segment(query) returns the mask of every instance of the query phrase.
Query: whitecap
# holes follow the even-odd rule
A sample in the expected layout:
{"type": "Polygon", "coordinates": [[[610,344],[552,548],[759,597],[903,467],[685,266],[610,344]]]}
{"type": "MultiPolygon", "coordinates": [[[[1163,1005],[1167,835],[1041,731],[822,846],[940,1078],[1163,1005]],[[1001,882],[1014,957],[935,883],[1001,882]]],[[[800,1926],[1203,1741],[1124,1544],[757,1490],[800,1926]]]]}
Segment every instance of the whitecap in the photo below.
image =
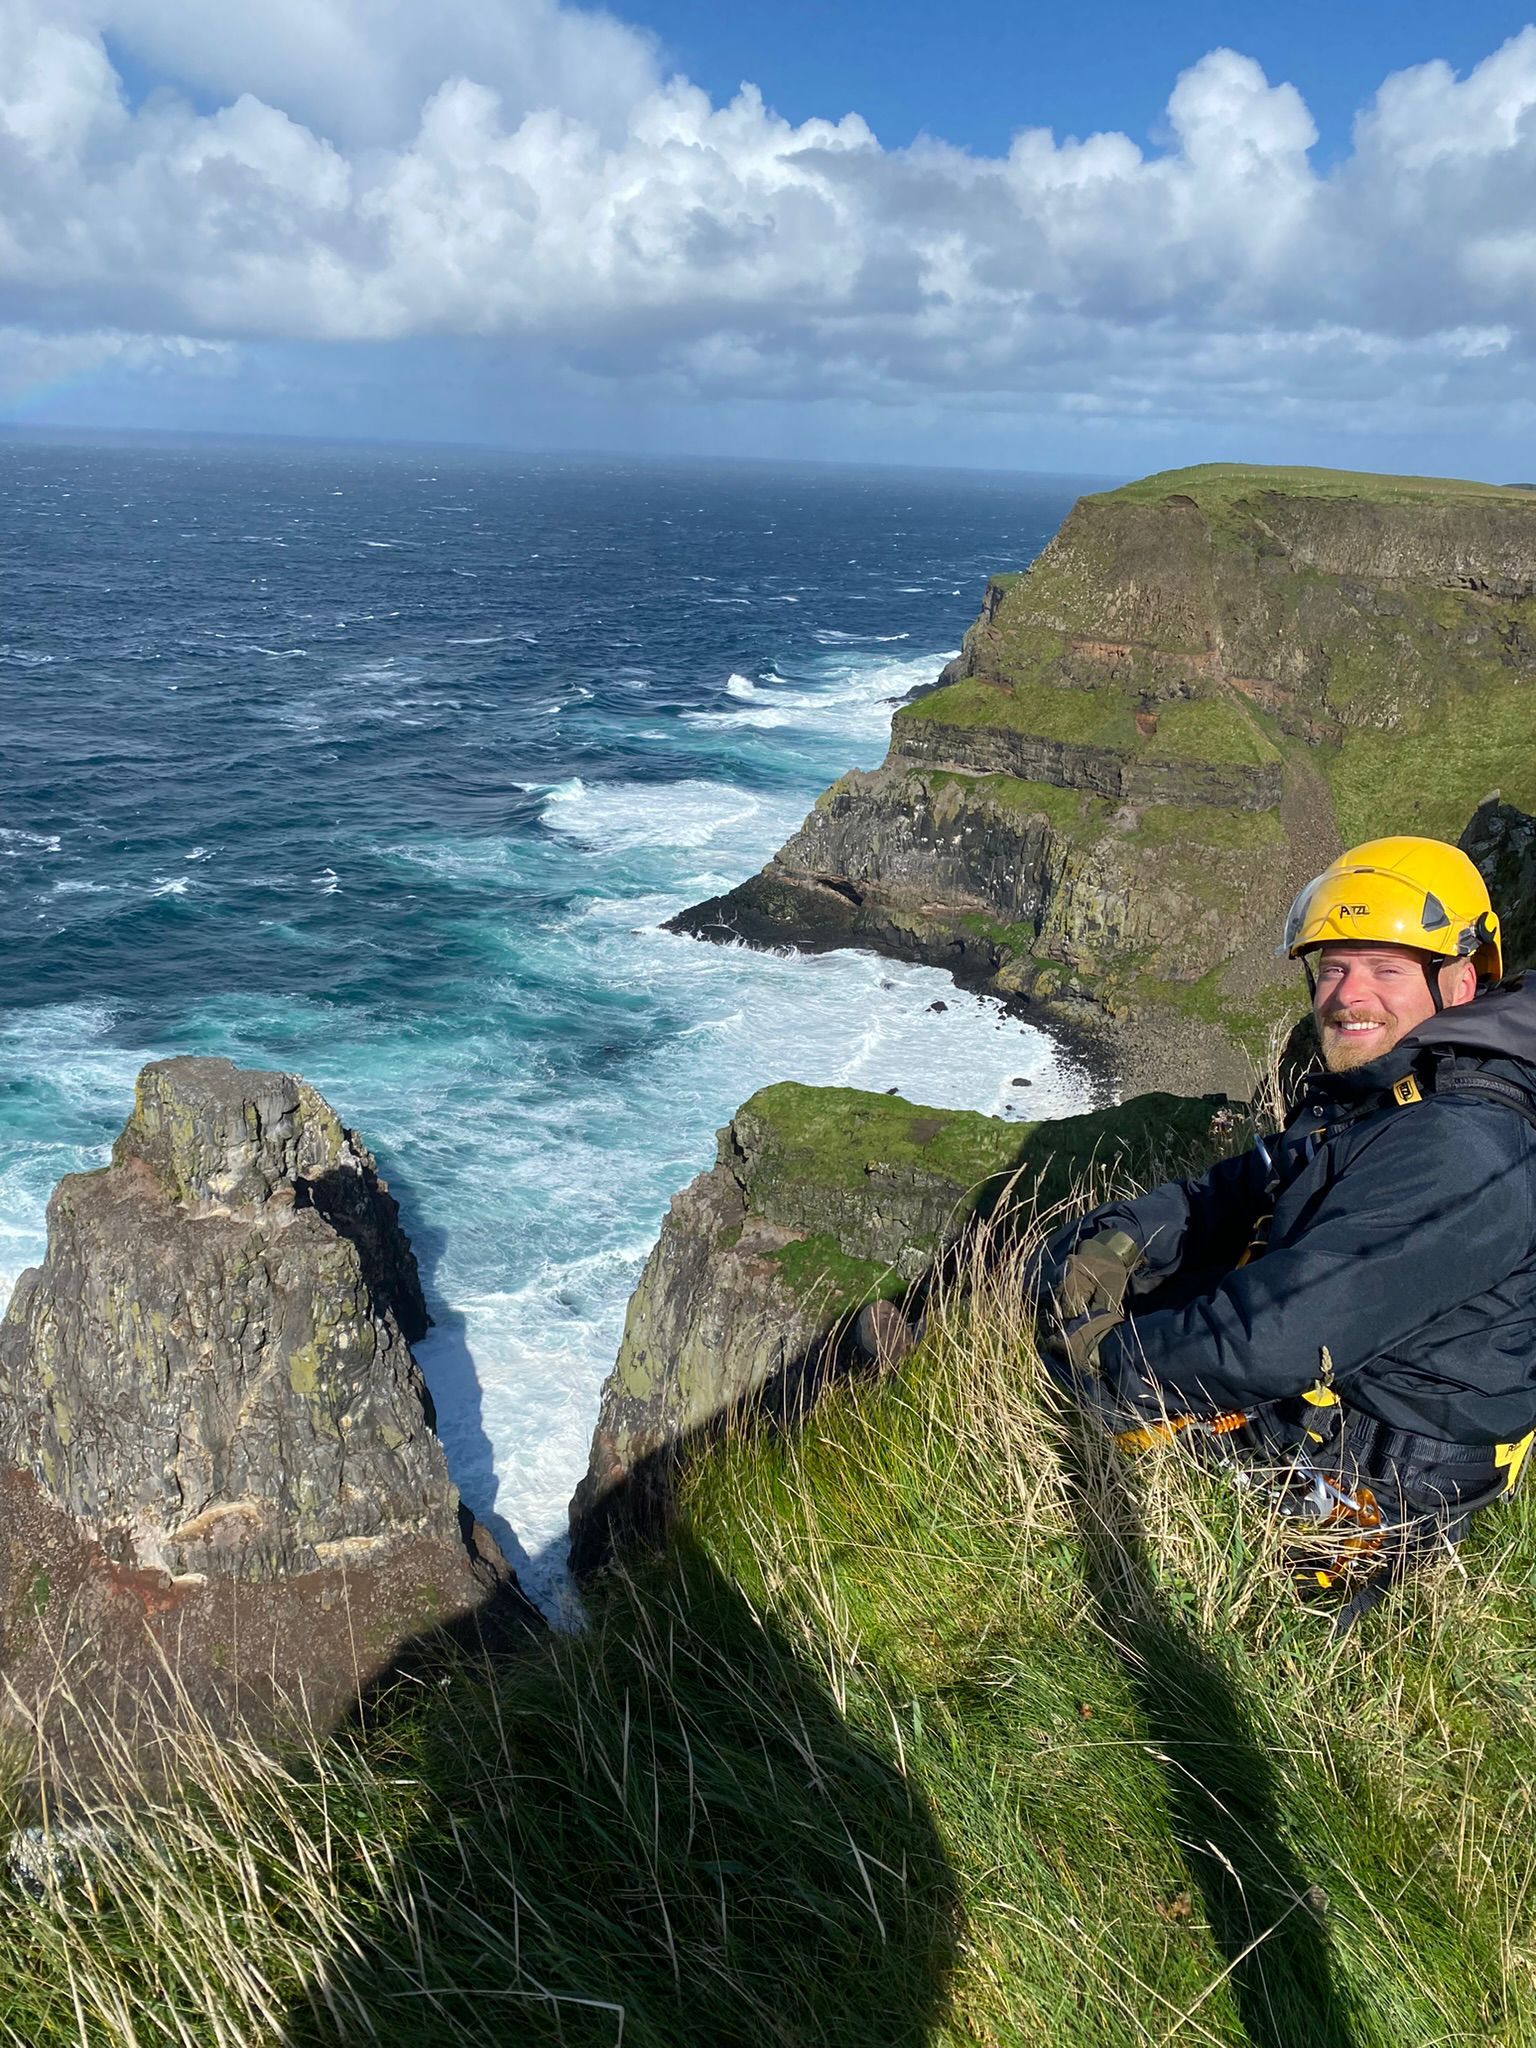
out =
{"type": "Polygon", "coordinates": [[[944,663],[954,657],[948,653],[919,656],[878,655],[850,650],[842,655],[820,657],[820,674],[794,685],[772,669],[761,684],[733,673],[727,680],[724,693],[741,709],[682,712],[682,722],[702,730],[725,730],[736,727],[769,732],[787,727],[819,728],[837,735],[843,745],[876,749],[888,738],[891,703],[917,685],[934,681],[944,663]]]}
{"type": "Polygon", "coordinates": [[[190,878],[183,876],[168,878],[157,878],[149,893],[154,898],[181,896],[188,894],[191,884],[190,878]]]}
{"type": "Polygon", "coordinates": [[[578,777],[557,785],[548,795],[542,814],[545,826],[603,850],[616,852],[645,847],[700,848],[754,820],[770,808],[769,800],[733,785],[690,780],[661,784],[622,782],[586,782],[578,777]]]}
{"type": "Polygon", "coordinates": [[[500,633],[484,636],[462,637],[449,637],[445,644],[453,646],[461,646],[474,647],[498,644],[505,636],[500,633]]]}
{"type": "Polygon", "coordinates": [[[59,835],[40,834],[21,828],[0,828],[0,857],[21,858],[33,853],[56,854],[62,849],[59,835]]]}

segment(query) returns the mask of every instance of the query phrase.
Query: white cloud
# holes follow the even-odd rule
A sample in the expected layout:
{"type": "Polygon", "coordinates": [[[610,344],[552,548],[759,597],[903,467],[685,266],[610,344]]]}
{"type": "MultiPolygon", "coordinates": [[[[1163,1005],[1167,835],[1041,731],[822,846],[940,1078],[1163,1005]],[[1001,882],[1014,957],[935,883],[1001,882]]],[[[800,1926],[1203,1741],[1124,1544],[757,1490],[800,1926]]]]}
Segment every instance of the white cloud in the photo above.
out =
{"type": "Polygon", "coordinates": [[[1522,404],[1536,287],[1536,29],[1519,34],[1461,80],[1439,62],[1389,77],[1356,124],[1353,154],[1331,172],[1313,165],[1314,123],[1299,94],[1235,51],[1214,50],[1172,85],[1166,149],[1149,155],[1118,133],[1062,142],[1031,129],[995,160],[932,142],[886,152],[856,115],[791,126],[748,89],[720,108],[685,80],[660,78],[651,40],[608,17],[538,0],[445,0],[434,10],[385,0],[231,0],[216,10],[177,0],[0,0],[0,309],[27,326],[192,334],[214,339],[372,341],[459,334],[558,347],[589,376],[656,380],[679,392],[1045,403],[1084,418],[1300,404],[1321,417],[1401,392],[1422,408],[1522,404]],[[212,105],[163,89],[130,111],[107,52],[125,50],[212,105]]]}
{"type": "Polygon", "coordinates": [[[238,352],[229,344],[181,336],[133,334],[111,329],[90,329],[49,333],[22,326],[0,326],[0,402],[22,410],[41,395],[88,378],[99,381],[104,375],[120,374],[133,378],[226,375],[234,369],[238,352]]]}

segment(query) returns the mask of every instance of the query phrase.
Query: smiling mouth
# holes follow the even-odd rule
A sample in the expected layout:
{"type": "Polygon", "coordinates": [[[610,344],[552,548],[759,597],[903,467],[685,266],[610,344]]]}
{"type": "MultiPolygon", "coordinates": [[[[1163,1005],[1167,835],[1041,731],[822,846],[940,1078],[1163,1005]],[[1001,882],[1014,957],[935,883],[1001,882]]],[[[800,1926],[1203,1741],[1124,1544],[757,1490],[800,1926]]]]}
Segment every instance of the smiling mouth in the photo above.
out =
{"type": "Polygon", "coordinates": [[[1324,1028],[1346,1035],[1362,1036],[1386,1028],[1385,1020],[1375,1020],[1365,1021],[1353,1020],[1347,1021],[1327,1020],[1324,1028]]]}

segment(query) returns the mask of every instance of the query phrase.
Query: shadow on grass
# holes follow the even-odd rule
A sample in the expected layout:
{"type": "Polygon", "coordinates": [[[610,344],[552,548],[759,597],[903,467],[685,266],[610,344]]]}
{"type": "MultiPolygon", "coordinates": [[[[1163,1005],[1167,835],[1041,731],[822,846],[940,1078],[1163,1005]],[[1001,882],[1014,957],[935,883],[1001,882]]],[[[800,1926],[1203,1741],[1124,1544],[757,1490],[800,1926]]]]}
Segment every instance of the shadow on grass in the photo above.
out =
{"type": "Polygon", "coordinates": [[[418,1644],[409,1675],[372,1703],[373,1725],[353,1738],[369,1746],[374,1774],[403,1782],[417,1810],[381,1896],[369,1902],[358,1950],[335,1954],[280,2036],[297,2048],[339,2043],[571,2044],[571,2048],[921,2047],[945,2010],[958,1926],[957,1890],[922,1792],[846,1721],[822,1676],[678,1528],[666,1550],[614,1568],[597,1587],[589,1631],[479,1663],[446,1649],[438,1672],[418,1644]]]}
{"type": "Polygon", "coordinates": [[[1095,1418],[1070,1410],[1063,1422],[1063,1456],[1076,1528],[1096,1618],[1127,1674],[1147,1733],[1162,1763],[1171,1827],[1199,1893],[1216,1943],[1226,1958],[1231,2001],[1254,2048],[1350,2048],[1355,2036],[1345,1998],[1335,1983],[1323,1895],[1309,1880],[1283,1838],[1274,1766],[1229,1675],[1161,1593],[1150,1561],[1132,1469],[1095,1418]]]}

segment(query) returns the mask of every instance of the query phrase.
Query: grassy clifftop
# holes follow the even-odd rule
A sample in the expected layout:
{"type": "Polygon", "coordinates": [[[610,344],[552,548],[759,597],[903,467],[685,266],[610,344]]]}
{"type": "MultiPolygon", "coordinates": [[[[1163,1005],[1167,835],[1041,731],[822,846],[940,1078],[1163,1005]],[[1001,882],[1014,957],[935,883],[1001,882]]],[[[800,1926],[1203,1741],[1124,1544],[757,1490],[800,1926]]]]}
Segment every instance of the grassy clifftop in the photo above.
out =
{"type": "Polygon", "coordinates": [[[1080,501],[1028,571],[993,576],[961,654],[935,688],[897,711],[883,768],[842,778],[758,879],[682,916],[681,927],[783,943],[865,943],[935,963],[1107,1033],[1127,1085],[1240,1086],[1243,1062],[1295,1011],[1295,977],[1272,953],[1289,899],[1347,843],[1399,831],[1457,839],[1491,790],[1528,812],[1536,800],[1536,492],[1445,480],[1219,464],[1165,473],[1080,501]]]}
{"type": "MultiPolygon", "coordinates": [[[[1043,734],[1072,721],[1055,694],[1094,701],[1098,728],[1139,710],[1140,745],[1197,762],[1214,757],[1202,724],[1169,734],[1166,719],[1189,700],[1224,706],[1213,733],[1234,729],[1244,710],[1255,711],[1282,752],[1297,740],[1316,748],[1344,839],[1405,828],[1456,836],[1473,806],[1494,786],[1522,806],[1536,800],[1536,762],[1525,742],[1530,710],[1526,697],[1536,639],[1536,493],[1451,480],[1212,465],[1161,474],[1081,501],[1030,572],[994,583],[959,668],[962,675],[988,680],[1041,709],[1043,734]]],[[[918,707],[928,720],[980,723],[972,702],[941,691],[918,707]]]]}
{"type": "Polygon", "coordinates": [[[1088,502],[1159,502],[1175,494],[1189,495],[1205,508],[1251,499],[1256,492],[1281,492],[1309,497],[1386,504],[1420,504],[1426,501],[1471,500],[1509,500],[1529,505],[1534,494],[1526,487],[1429,476],[1403,476],[1353,472],[1307,466],[1210,463],[1152,474],[1096,496],[1088,502]]]}

